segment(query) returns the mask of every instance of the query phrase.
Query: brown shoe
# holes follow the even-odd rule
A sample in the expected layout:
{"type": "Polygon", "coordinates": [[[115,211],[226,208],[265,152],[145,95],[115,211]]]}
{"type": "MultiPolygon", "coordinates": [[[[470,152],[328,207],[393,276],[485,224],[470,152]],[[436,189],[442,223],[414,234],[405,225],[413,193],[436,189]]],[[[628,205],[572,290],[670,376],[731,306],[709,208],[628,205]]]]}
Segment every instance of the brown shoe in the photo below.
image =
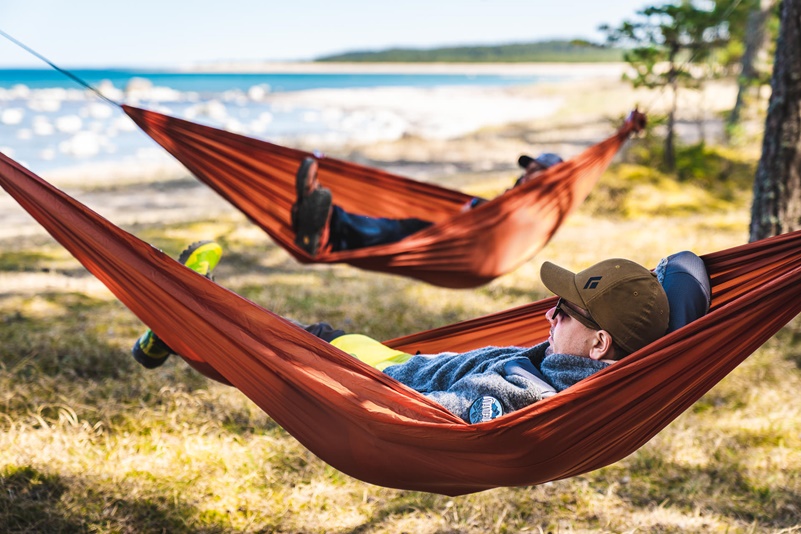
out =
{"type": "Polygon", "coordinates": [[[323,244],[331,211],[332,197],[330,190],[322,187],[317,178],[318,165],[315,159],[308,157],[303,160],[296,174],[296,188],[297,198],[296,202],[292,207],[292,224],[296,234],[294,243],[312,256],[317,256],[323,244]]]}

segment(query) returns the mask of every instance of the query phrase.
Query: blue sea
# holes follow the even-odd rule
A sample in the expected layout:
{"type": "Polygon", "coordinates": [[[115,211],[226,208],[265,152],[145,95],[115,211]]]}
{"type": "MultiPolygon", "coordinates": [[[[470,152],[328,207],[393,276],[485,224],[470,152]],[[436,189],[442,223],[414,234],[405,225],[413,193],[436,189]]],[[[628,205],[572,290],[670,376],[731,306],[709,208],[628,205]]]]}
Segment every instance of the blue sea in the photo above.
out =
{"type": "MultiPolygon", "coordinates": [[[[396,139],[409,134],[425,137],[455,137],[489,124],[541,116],[547,103],[509,97],[504,88],[564,80],[566,75],[508,75],[344,73],[241,74],[180,72],[113,69],[78,69],[70,72],[115,103],[126,103],[281,144],[332,150],[345,145],[396,139]]],[[[120,109],[54,69],[0,69],[0,151],[38,172],[104,162],[131,164],[165,161],[170,157],[134,125],[120,109]]]]}
{"type": "MultiPolygon", "coordinates": [[[[480,75],[454,74],[395,74],[377,73],[373,74],[323,73],[206,73],[107,69],[77,69],[68,71],[91,85],[96,86],[107,80],[120,89],[124,88],[133,77],[149,80],[155,86],[166,87],[179,91],[212,94],[235,90],[247,90],[252,86],[267,85],[275,92],[296,91],[315,89],[339,89],[385,87],[425,87],[470,85],[475,86],[502,86],[526,84],[563,78],[558,76],[480,75]]],[[[78,84],[55,69],[0,69],[0,88],[10,88],[20,83],[32,89],[54,88],[81,88],[78,84]]]]}

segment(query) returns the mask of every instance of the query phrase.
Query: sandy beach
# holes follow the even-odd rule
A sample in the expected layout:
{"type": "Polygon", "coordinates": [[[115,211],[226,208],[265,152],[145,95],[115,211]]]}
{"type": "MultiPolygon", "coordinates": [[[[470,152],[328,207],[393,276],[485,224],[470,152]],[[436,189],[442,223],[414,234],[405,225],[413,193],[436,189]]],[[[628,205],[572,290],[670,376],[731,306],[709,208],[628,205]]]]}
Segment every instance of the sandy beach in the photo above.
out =
{"type": "MultiPolygon", "coordinates": [[[[647,112],[657,113],[665,107],[666,94],[637,90],[620,80],[621,65],[373,65],[283,64],[258,67],[301,72],[324,68],[346,73],[351,67],[376,71],[399,69],[483,69],[496,72],[532,69],[543,72],[563,69],[572,72],[577,80],[506,87],[444,87],[422,88],[384,87],[365,89],[333,90],[325,89],[265,94],[272,106],[313,108],[351,122],[353,135],[343,140],[309,135],[291,145],[303,149],[323,151],[330,156],[344,158],[424,180],[446,180],[455,174],[473,173],[475,181],[516,172],[516,160],[521,153],[558,152],[568,159],[611,134],[635,105],[647,112]]],[[[33,170],[119,224],[159,220],[170,221],[231,210],[225,202],[189,176],[186,170],[159,147],[150,148],[139,160],[94,162],[89,158],[77,164],[45,172],[33,170]]],[[[720,136],[721,126],[716,112],[731,107],[735,94],[732,84],[709,84],[704,94],[684,93],[678,132],[686,141],[696,140],[702,128],[705,136],[720,136]]],[[[6,193],[0,193],[0,240],[42,233],[38,226],[6,193]]]]}

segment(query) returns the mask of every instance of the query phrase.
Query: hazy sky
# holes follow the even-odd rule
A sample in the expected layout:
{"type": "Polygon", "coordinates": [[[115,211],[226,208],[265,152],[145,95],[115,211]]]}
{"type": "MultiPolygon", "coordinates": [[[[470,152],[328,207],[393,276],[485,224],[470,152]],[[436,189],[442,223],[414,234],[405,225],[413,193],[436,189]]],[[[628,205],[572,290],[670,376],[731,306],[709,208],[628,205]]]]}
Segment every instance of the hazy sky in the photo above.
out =
{"type": "MultiPolygon", "coordinates": [[[[0,0],[0,28],[61,66],[174,66],[218,60],[307,60],[321,55],[354,50],[451,45],[526,42],[552,38],[575,38],[602,39],[596,27],[604,23],[617,24],[650,2],[643,0],[332,0],[140,0],[125,2],[110,0],[0,0]]],[[[0,67],[43,67],[42,63],[0,36],[0,67]]]]}

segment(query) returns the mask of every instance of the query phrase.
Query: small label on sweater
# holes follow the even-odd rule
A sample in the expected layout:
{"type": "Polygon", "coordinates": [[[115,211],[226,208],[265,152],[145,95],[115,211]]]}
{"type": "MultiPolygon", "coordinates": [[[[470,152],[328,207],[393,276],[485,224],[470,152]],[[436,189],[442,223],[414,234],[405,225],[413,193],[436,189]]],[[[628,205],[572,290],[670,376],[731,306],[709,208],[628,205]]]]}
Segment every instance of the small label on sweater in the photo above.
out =
{"type": "Polygon", "coordinates": [[[491,396],[484,396],[479,398],[471,405],[469,413],[469,419],[470,423],[478,423],[488,421],[503,415],[503,409],[499,400],[491,396]]]}

